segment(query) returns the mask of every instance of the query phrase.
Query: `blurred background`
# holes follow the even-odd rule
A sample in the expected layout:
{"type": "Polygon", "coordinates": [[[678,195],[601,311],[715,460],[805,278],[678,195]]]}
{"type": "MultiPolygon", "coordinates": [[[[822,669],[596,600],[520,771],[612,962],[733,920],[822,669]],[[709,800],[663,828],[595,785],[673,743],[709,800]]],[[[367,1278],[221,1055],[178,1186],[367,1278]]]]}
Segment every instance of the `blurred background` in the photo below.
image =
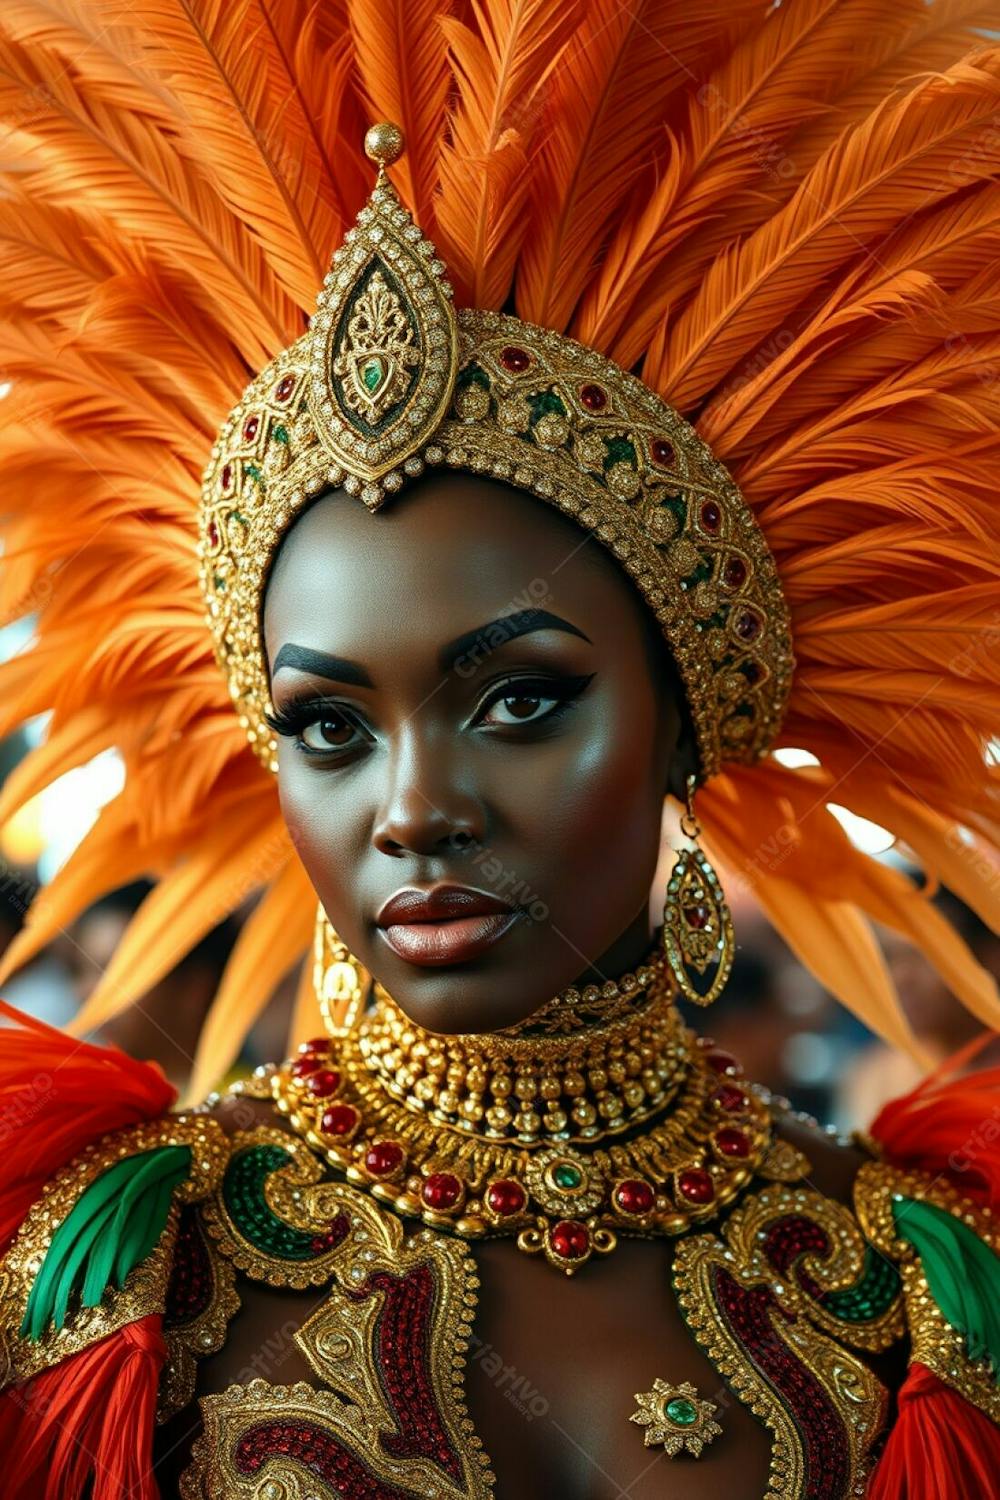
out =
{"type": "MultiPolygon", "coordinates": [[[[742,1061],[748,1075],[818,1118],[845,1131],[866,1126],[881,1104],[918,1081],[914,1063],[885,1047],[839,1005],[799,963],[756,908],[751,894],[719,872],[730,896],[738,947],[733,972],[724,995],[694,1023],[742,1061]]],[[[0,953],[15,935],[37,890],[51,879],[122,784],[122,765],[114,750],[63,777],[22,809],[0,837],[0,953]]],[[[179,1090],[187,1080],[199,1030],[242,922],[254,905],[252,898],[222,923],[138,1004],[89,1038],[119,1045],[135,1056],[157,1060],[179,1090]]],[[[92,990],[130,918],[151,887],[139,881],[114,892],[88,910],[47,949],[3,986],[3,999],[55,1025],[65,1024],[92,990]]],[[[913,1030],[932,1056],[944,1058],[975,1036],[979,1028],[924,959],[887,929],[879,933],[913,1030]]],[[[217,1087],[285,1053],[297,977],[294,971],[281,983],[248,1039],[236,1067],[217,1087]]],[[[1000,941],[962,903],[943,890],[935,899],[991,974],[1000,974],[1000,941]]],[[[907,870],[886,831],[845,812],[840,815],[850,838],[877,857],[907,870]]],[[[0,782],[46,731],[45,716],[0,743],[0,782]]],[[[0,632],[0,661],[17,651],[28,637],[30,621],[0,632]]],[[[977,1066],[1000,1062],[1000,1046],[993,1044],[977,1059],[977,1066]]],[[[778,755],[794,765],[797,751],[782,751],[778,755]]],[[[660,875],[664,883],[670,855],[666,849],[660,875]]]]}

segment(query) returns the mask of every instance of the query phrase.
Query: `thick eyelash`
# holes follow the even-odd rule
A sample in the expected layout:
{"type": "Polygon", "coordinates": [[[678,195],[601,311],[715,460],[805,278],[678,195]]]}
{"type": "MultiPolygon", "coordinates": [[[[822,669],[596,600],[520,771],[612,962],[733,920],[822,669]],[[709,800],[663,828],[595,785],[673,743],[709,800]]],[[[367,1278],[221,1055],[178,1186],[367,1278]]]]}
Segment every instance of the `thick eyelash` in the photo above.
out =
{"type": "Polygon", "coordinates": [[[509,697],[533,696],[542,699],[557,699],[557,706],[549,711],[542,719],[524,722],[526,728],[531,723],[539,725],[556,717],[574,704],[592,680],[594,674],[558,678],[540,677],[513,677],[496,686],[476,712],[474,722],[478,722],[495,704],[509,697]]]}
{"type": "Polygon", "coordinates": [[[329,700],[318,698],[292,699],[285,709],[277,712],[273,715],[265,711],[263,717],[271,729],[281,737],[294,738],[305,728],[323,714],[336,713],[350,722],[350,717],[342,708],[329,700]]]}
{"type": "MultiPolygon", "coordinates": [[[[532,722],[539,724],[550,721],[575,704],[595,674],[559,678],[513,677],[495,686],[477,711],[474,722],[478,722],[492,706],[506,697],[531,695],[557,700],[557,705],[541,719],[532,722]]],[[[286,708],[273,714],[265,711],[263,717],[270,728],[280,737],[297,739],[303,730],[324,714],[336,713],[349,723],[353,722],[350,715],[342,707],[327,699],[309,697],[292,700],[286,708]]],[[[315,754],[325,752],[310,751],[315,754]]]]}

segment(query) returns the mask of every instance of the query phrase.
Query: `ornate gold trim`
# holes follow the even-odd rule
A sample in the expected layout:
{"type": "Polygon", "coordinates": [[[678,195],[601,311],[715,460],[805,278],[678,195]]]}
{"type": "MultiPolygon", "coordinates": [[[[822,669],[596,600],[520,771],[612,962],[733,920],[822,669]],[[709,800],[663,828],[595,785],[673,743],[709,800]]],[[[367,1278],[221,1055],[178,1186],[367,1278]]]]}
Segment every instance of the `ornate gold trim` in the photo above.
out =
{"type": "Polygon", "coordinates": [[[470,1252],[461,1242],[424,1231],[406,1237],[400,1221],[346,1183],[325,1182],[309,1189],[310,1211],[345,1223],[345,1230],[330,1260],[331,1293],[294,1334],[295,1341],[329,1391],[300,1382],[290,1387],[274,1387],[259,1379],[200,1400],[205,1425],[180,1484],[182,1500],[233,1500],[238,1498],[332,1496],[341,1491],[324,1484],[322,1469],[328,1439],[375,1480],[402,1494],[446,1500],[489,1500],[495,1483],[488,1458],[468,1416],[464,1391],[465,1358],[475,1312],[479,1282],[470,1252]],[[263,1439],[255,1462],[251,1449],[254,1436],[273,1419],[281,1425],[281,1445],[263,1439]],[[383,1337],[384,1319],[390,1319],[391,1337],[383,1337]],[[301,1437],[297,1457],[287,1451],[301,1437]]]}
{"type": "Polygon", "coordinates": [[[767,1277],[744,1270],[736,1252],[712,1234],[683,1239],[677,1246],[672,1277],[679,1303],[696,1340],[739,1399],[772,1432],[772,1452],[765,1500],[802,1500],[809,1476],[807,1451],[791,1408],[721,1317],[712,1281],[716,1270],[747,1290],[757,1289],[773,1298],[768,1320],[767,1346],[772,1358],[784,1348],[792,1361],[805,1366],[815,1377],[842,1418],[849,1476],[837,1500],[862,1495],[871,1466],[871,1448],[885,1425],[889,1393],[864,1364],[804,1318],[786,1313],[776,1288],[769,1287],[767,1277]]]}
{"type": "Polygon", "coordinates": [[[242,1304],[235,1287],[236,1275],[234,1267],[217,1250],[202,1226],[200,1212],[196,1206],[189,1205],[181,1212],[171,1280],[178,1275],[179,1264],[188,1235],[197,1236],[197,1253],[204,1256],[211,1283],[207,1304],[189,1321],[170,1322],[170,1281],[167,1288],[163,1333],[168,1350],[168,1357],[161,1376],[156,1417],[157,1423],[162,1424],[190,1404],[194,1396],[197,1371],[197,1361],[219,1351],[225,1343],[229,1323],[242,1304]]]}
{"type": "Polygon", "coordinates": [[[908,1197],[930,1203],[959,1219],[1000,1256],[1000,1228],[990,1211],[969,1200],[944,1179],[933,1179],[922,1173],[894,1168],[880,1162],[869,1162],[858,1171],[854,1187],[855,1208],[865,1233],[879,1251],[900,1265],[911,1348],[910,1362],[923,1364],[941,1380],[1000,1425],[1000,1387],[987,1359],[974,1361],[967,1355],[963,1335],[946,1321],[931,1292],[915,1248],[898,1235],[892,1204],[908,1197]]]}
{"type": "Polygon", "coordinates": [[[163,1312],[181,1203],[193,1203],[213,1191],[223,1174],[229,1151],[228,1139],[218,1122],[203,1114],[191,1113],[165,1117],[111,1133],[93,1142],[50,1179],[23,1222],[0,1267],[0,1387],[26,1380],[143,1316],[163,1312]],[[49,1328],[39,1341],[28,1340],[19,1333],[31,1289],[54,1234],[89,1184],[117,1161],[157,1146],[186,1145],[192,1149],[192,1170],[187,1180],[176,1190],[164,1232],[154,1250],[127,1275],[120,1289],[109,1288],[97,1306],[71,1310],[62,1329],[49,1328]]]}

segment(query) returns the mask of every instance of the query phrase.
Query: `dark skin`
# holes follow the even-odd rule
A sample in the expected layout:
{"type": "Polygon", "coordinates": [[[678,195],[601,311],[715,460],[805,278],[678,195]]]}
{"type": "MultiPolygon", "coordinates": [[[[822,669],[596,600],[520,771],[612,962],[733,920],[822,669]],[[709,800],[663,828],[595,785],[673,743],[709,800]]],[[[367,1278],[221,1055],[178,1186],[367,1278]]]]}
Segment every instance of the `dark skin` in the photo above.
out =
{"type": "Polygon", "coordinates": [[[456,473],[430,478],[375,516],[344,494],[323,498],[301,517],[284,541],[265,596],[264,629],[274,707],[281,715],[302,695],[325,700],[325,713],[279,741],[279,791],[283,815],[310,880],[348,947],[418,1025],[442,1033],[489,1031],[518,1022],[573,981],[618,974],[640,959],[651,939],[647,900],[657,859],[664,794],[681,789],[694,749],[681,735],[681,713],[665,648],[640,599],[612,558],[554,510],[502,484],[456,473]],[[433,969],[416,967],[389,949],[374,920],[383,902],[405,884],[443,880],[470,885],[525,905],[525,918],[476,962],[433,969]],[[345,664],[306,670],[293,647],[334,656],[345,664]]]}
{"type": "MultiPolygon", "coordinates": [[[[342,938],[418,1025],[439,1032],[483,1032],[514,1024],[570,983],[617,975],[639,960],[654,937],[648,913],[664,795],[681,796],[695,756],[671,663],[647,605],[612,557],[544,503],[483,478],[448,474],[427,479],[374,515],[343,494],[324,497],[299,518],[285,539],[267,589],[263,624],[269,663],[290,643],[349,661],[349,684],[290,663],[273,669],[271,700],[280,715],[302,694],[326,703],[298,733],[307,745],[336,747],[312,759],[289,737],[279,741],[279,788],[283,813],[311,881],[342,938]],[[543,903],[546,913],[516,925],[477,961],[445,968],[417,968],[389,949],[373,918],[384,899],[410,881],[450,880],[490,891],[490,873],[543,903]],[[442,649],[462,635],[528,607],[558,616],[562,627],[491,635],[488,648],[465,644],[461,670],[441,668],[442,649]],[[569,709],[549,713],[567,682],[575,684],[569,709]]],[[[472,1246],[483,1280],[465,1383],[470,1414],[495,1465],[498,1500],[666,1500],[724,1494],[732,1500],[756,1500],[765,1490],[771,1443],[766,1430],[729,1394],[683,1322],[669,1283],[671,1246],[630,1239],[571,1279],[497,1239],[472,1246]],[[698,1462],[647,1449],[629,1416],[656,1376],[677,1383],[688,1380],[719,1405],[724,1434],[698,1462]]],[[[325,1293],[293,1293],[247,1284],[224,1351],[199,1366],[199,1395],[260,1374],[274,1384],[316,1376],[289,1337],[275,1342],[275,1331],[303,1321],[325,1293]]],[[[780,1127],[809,1154],[816,1188],[845,1202],[861,1156],[793,1123],[780,1127]]],[[[214,1111],[227,1130],[285,1122],[264,1103],[229,1097],[214,1111]]],[[[160,1433],[164,1479],[184,1465],[193,1419],[189,1410],[160,1433]]]]}

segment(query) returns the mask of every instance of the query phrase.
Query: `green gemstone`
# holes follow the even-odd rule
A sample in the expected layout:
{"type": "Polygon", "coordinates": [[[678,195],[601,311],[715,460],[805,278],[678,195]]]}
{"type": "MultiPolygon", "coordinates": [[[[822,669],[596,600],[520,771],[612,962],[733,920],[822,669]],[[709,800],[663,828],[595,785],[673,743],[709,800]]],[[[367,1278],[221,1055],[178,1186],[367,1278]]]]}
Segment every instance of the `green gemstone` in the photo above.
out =
{"type": "Polygon", "coordinates": [[[272,439],[280,443],[285,444],[289,443],[289,435],[286,427],[282,424],[277,424],[274,428],[272,434],[272,439]]]}
{"type": "Polygon", "coordinates": [[[559,1189],[570,1190],[579,1187],[582,1181],[582,1175],[579,1169],[572,1165],[563,1163],[555,1166],[552,1172],[552,1181],[559,1189]]]}
{"type": "Polygon", "coordinates": [[[362,379],[365,386],[370,392],[375,390],[383,378],[384,368],[382,360],[378,358],[370,358],[362,368],[362,379]]]}
{"type": "Polygon", "coordinates": [[[665,1416],[676,1425],[688,1426],[696,1422],[698,1414],[695,1406],[688,1398],[676,1397],[669,1401],[665,1408],[665,1416]]]}

